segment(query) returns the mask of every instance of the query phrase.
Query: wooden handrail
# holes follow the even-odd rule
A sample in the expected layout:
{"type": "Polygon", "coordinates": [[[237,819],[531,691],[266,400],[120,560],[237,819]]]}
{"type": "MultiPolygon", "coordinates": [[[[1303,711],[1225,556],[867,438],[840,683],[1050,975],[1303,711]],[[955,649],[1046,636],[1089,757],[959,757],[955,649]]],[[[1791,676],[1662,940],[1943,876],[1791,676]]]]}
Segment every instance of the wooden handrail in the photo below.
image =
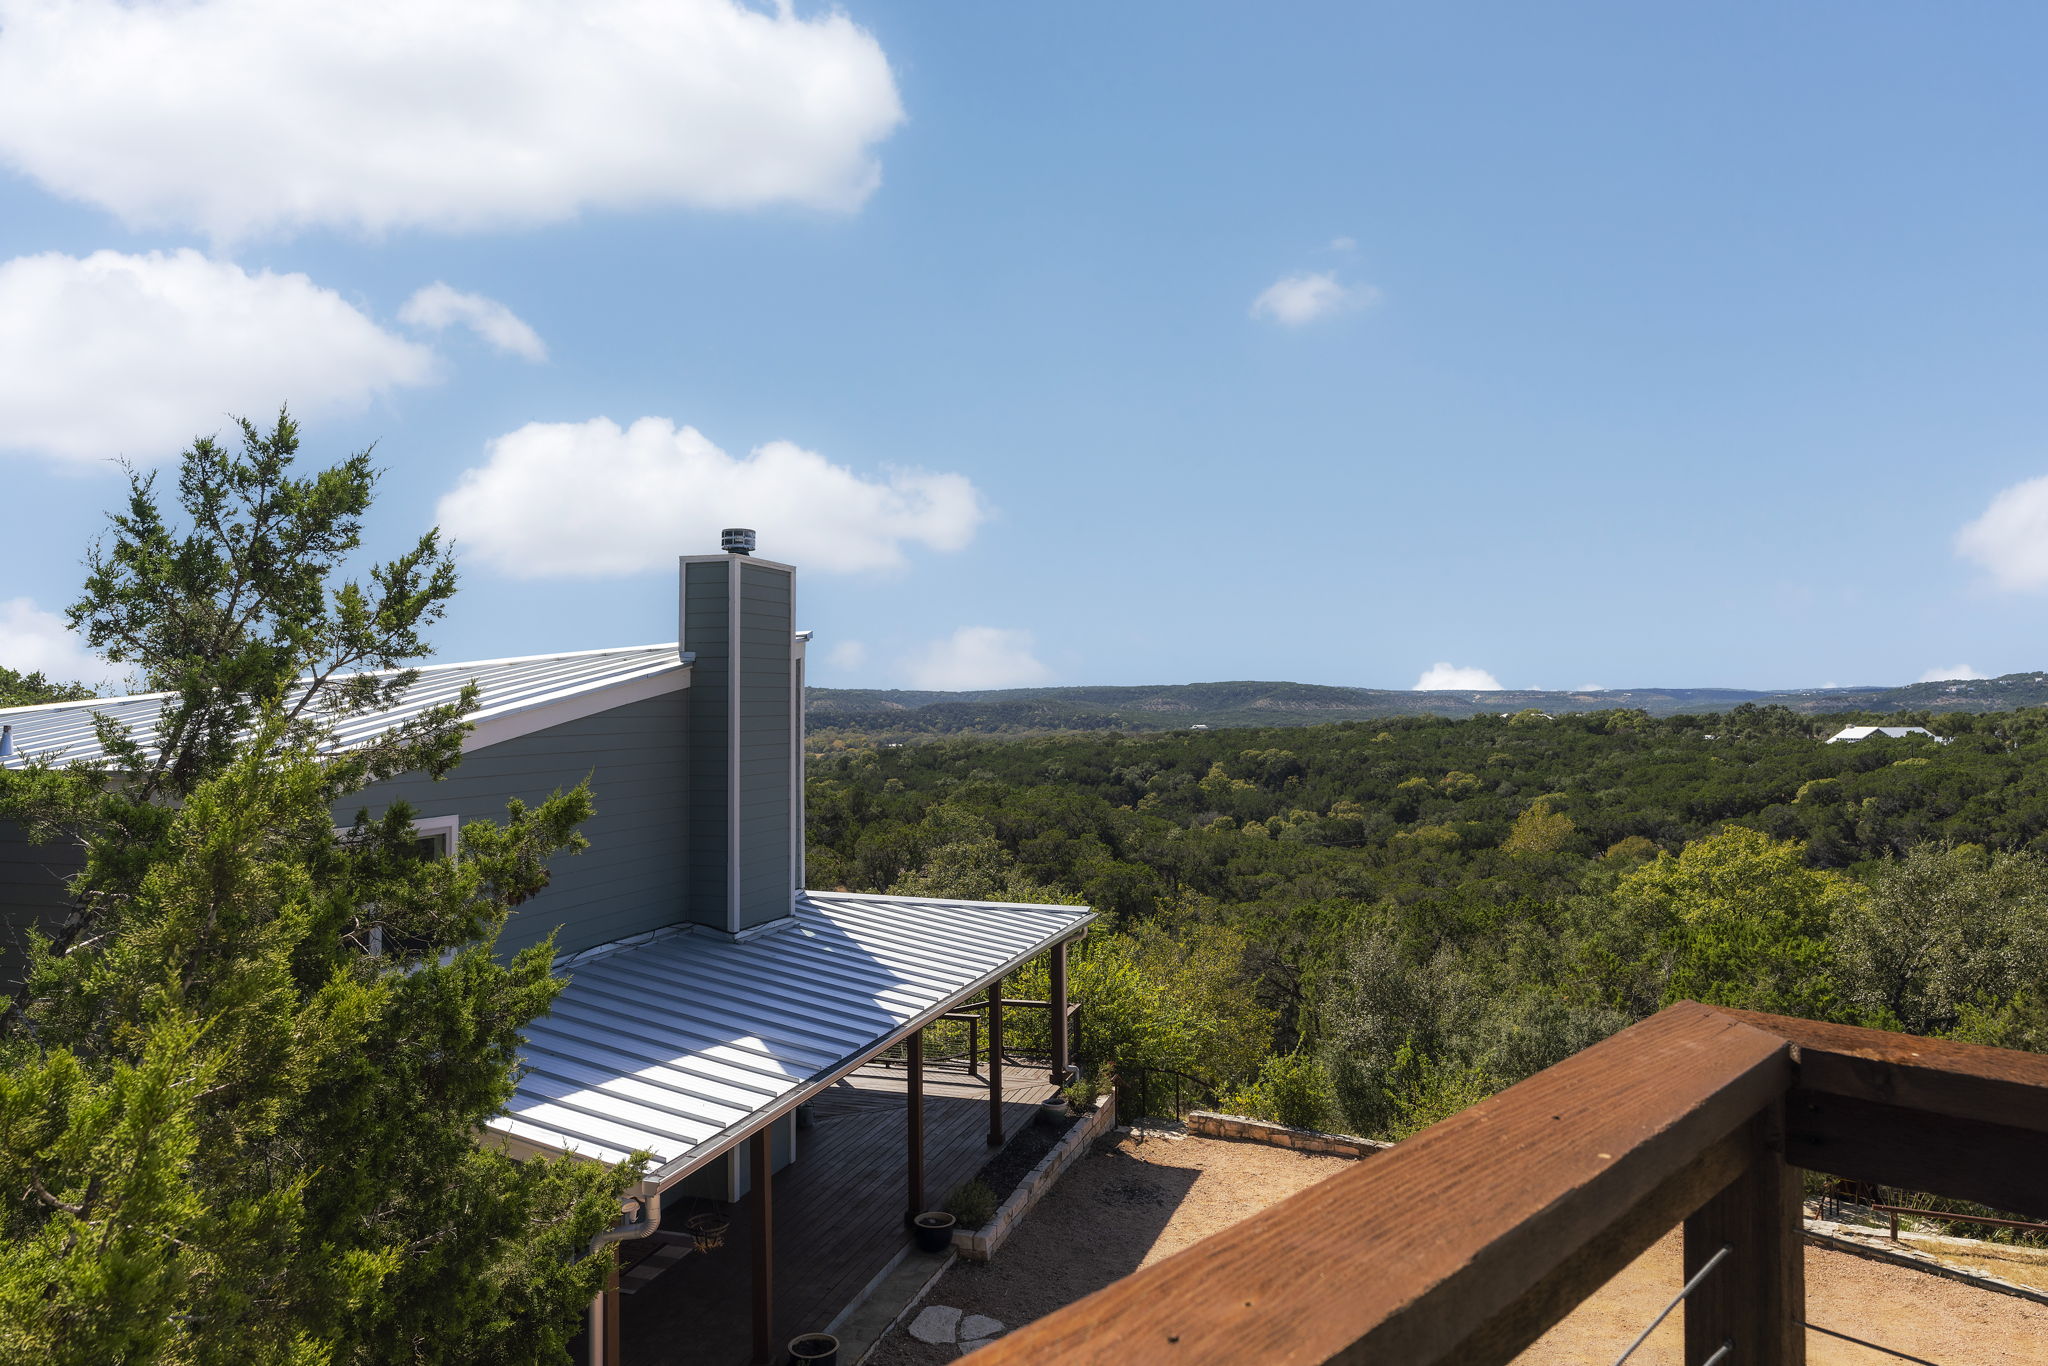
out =
{"type": "Polygon", "coordinates": [[[2048,1057],[1681,1003],[1230,1228],[1001,1339],[974,1355],[976,1366],[1034,1363],[1457,1363],[1507,1362],[1674,1225],[1685,1220],[1688,1268],[1725,1243],[1736,1250],[1686,1305],[1687,1362],[1698,1363],[1732,1340],[1735,1360],[1773,1365],[1803,1361],[1797,1165],[2035,1213],[2048,1189],[2039,1159],[2048,1125],[2048,1057]],[[2032,1155],[2021,1169],[1995,1174],[1987,1166],[2016,1163],[2022,1143],[2032,1155]]]}

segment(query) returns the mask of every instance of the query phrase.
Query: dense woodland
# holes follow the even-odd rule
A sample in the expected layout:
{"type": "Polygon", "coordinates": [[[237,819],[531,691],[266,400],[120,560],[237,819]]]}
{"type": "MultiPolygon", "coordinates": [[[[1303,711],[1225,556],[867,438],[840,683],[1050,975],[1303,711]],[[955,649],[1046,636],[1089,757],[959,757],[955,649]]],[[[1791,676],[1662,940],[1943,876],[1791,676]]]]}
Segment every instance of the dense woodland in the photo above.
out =
{"type": "Polygon", "coordinates": [[[2040,1050],[2048,1047],[2048,710],[1922,717],[1944,737],[1823,744],[1846,719],[1748,705],[1720,715],[1653,718],[1639,711],[1455,719],[1415,717],[1307,728],[944,740],[899,747],[827,737],[809,769],[810,885],[1005,900],[1080,900],[1104,913],[1074,967],[1081,1055],[1092,1064],[1179,1069],[1212,1083],[1218,1101],[1289,1122],[1398,1138],[1683,997],[2040,1050]]]}

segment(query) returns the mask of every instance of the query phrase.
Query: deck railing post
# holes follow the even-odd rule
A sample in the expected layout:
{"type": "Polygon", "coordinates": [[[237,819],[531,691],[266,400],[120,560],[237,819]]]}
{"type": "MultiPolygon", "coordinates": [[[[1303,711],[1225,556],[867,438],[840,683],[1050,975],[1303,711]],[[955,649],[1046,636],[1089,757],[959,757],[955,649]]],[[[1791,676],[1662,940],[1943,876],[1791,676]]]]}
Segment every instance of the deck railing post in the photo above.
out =
{"type": "Polygon", "coordinates": [[[907,1130],[909,1207],[905,1219],[911,1219],[928,1208],[926,1204],[924,1161],[923,1031],[919,1029],[910,1034],[907,1041],[907,1130]]]}
{"type": "Polygon", "coordinates": [[[991,983],[988,990],[989,1120],[988,1142],[993,1148],[1004,1144],[1002,1051],[1003,1045],[1003,1007],[1001,982],[991,983]]]}
{"type": "Polygon", "coordinates": [[[1050,949],[1048,1023],[1050,1035],[1050,1081],[1057,1086],[1066,1086],[1069,1060],[1067,993],[1067,942],[1063,940],[1050,949]]]}
{"type": "Polygon", "coordinates": [[[1742,1174],[1684,1221],[1684,1273],[1689,1279],[1725,1244],[1732,1252],[1692,1293],[1684,1309],[1685,1363],[1700,1366],[1728,1343],[1734,1344],[1727,1360],[1760,1366],[1804,1366],[1803,1219],[1799,1171],[1784,1161],[1783,1108],[1780,1101],[1751,1121],[1750,1159],[1742,1174]]]}

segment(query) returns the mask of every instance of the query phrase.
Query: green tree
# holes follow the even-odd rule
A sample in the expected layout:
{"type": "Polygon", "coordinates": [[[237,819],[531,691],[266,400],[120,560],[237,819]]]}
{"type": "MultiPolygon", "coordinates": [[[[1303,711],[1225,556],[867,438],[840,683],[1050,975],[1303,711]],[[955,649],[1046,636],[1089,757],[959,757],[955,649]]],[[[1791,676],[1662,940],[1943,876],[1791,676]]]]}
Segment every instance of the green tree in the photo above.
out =
{"type": "Polygon", "coordinates": [[[1838,917],[1849,915],[1862,899],[1863,889],[1844,875],[1805,866],[1802,846],[1741,827],[1734,827],[1688,844],[1675,858],[1667,853],[1625,875],[1614,898],[1626,920],[1644,935],[1648,959],[1661,967],[1661,1002],[1688,999],[1812,1018],[1827,1018],[1840,1002],[1836,979],[1830,968],[1829,939],[1838,917]]]}
{"type": "Polygon", "coordinates": [[[0,815],[75,834],[86,847],[73,934],[32,944],[29,977],[0,1026],[0,1186],[19,1195],[0,1210],[0,1357],[51,1362],[535,1362],[557,1360],[605,1267],[580,1253],[613,1218],[634,1166],[513,1159],[477,1138],[510,1095],[520,1031],[559,991],[545,944],[499,964],[491,950],[509,911],[545,886],[549,857],[579,849],[591,797],[581,788],[464,828],[457,861],[422,859],[401,806],[336,838],[333,804],[384,773],[446,770],[458,759],[467,696],[357,750],[337,747],[339,726],[402,695],[405,671],[362,680],[346,670],[401,666],[453,590],[453,570],[433,533],[360,585],[330,578],[351,551],[377,475],[362,455],[305,480],[290,475],[297,430],[284,418],[267,434],[246,425],[239,457],[200,441],[187,454],[178,485],[188,529],[172,531],[147,479],[138,477],[73,615],[94,643],[174,692],[154,733],[102,732],[119,761],[111,770],[34,764],[0,774],[0,815]]]}
{"type": "MultiPolygon", "coordinates": [[[[1834,943],[1850,1002],[1881,1026],[1918,1034],[1951,1033],[1973,1018],[1972,1035],[1982,1035],[1987,1017],[2040,991],[2048,979],[2048,864],[2035,855],[1991,852],[1980,847],[1923,844],[1874,871],[1869,895],[1853,903],[1834,926],[1834,943]]],[[[2002,1046],[2041,1047],[2048,1039],[2009,1038],[2002,1046]]]]}
{"type": "Polygon", "coordinates": [[[0,665],[0,707],[16,707],[58,702],[90,699],[96,695],[91,688],[75,682],[63,682],[50,679],[42,672],[23,673],[0,665]]]}

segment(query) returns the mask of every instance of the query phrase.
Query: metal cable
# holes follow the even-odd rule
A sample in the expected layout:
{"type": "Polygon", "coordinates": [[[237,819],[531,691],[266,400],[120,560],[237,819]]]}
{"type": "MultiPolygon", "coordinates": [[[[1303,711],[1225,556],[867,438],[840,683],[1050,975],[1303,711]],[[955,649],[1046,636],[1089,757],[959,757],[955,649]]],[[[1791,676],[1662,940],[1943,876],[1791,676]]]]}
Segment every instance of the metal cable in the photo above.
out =
{"type": "MultiPolygon", "coordinates": [[[[1677,1294],[1625,1350],[1616,1358],[1614,1366],[1622,1366],[1662,1323],[1732,1251],[1732,1244],[1724,1243],[1684,1285],[1677,1294]]],[[[1732,1349],[1731,1341],[1723,1344],[1702,1366],[1712,1366],[1723,1359],[1732,1349]]]]}
{"type": "Polygon", "coordinates": [[[1732,1339],[1726,1339],[1720,1347],[1703,1362],[1700,1366],[1715,1366],[1731,1355],[1733,1347],[1732,1339]]]}

